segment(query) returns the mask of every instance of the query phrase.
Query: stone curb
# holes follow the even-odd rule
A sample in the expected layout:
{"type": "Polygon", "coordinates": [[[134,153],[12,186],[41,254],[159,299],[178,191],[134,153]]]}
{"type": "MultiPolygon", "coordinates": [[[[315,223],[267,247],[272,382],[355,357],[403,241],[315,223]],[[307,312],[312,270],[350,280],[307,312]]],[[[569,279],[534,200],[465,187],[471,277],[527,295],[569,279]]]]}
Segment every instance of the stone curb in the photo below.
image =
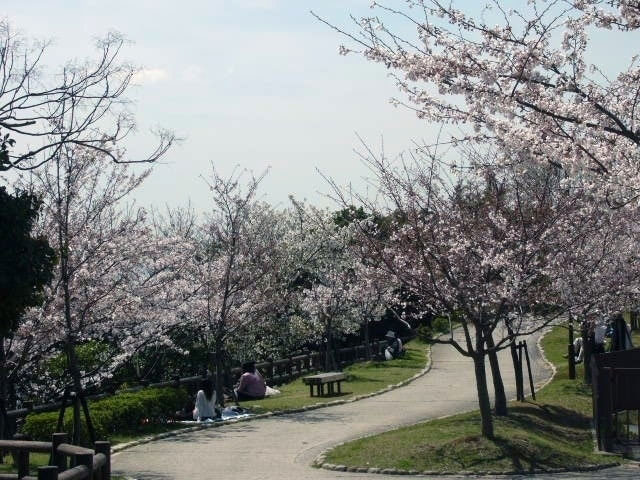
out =
{"type": "Polygon", "coordinates": [[[552,375],[544,382],[539,386],[538,385],[538,390],[540,390],[547,386],[554,379],[557,374],[557,367],[547,358],[546,353],[542,345],[542,341],[545,336],[552,330],[552,327],[548,328],[545,328],[540,336],[537,340],[536,344],[542,358],[545,363],[549,366],[552,371],[552,375]]]}
{"type": "Polygon", "coordinates": [[[390,385],[378,391],[366,394],[356,396],[352,398],[343,400],[337,400],[325,403],[318,403],[299,408],[264,413],[236,419],[231,419],[219,422],[205,423],[145,437],[129,442],[116,445],[111,448],[112,455],[130,448],[162,439],[181,435],[198,431],[209,428],[215,428],[230,424],[256,420],[276,416],[293,414],[321,408],[329,407],[351,403],[368,398],[380,395],[404,386],[423,376],[430,371],[432,363],[431,354],[431,347],[427,351],[427,361],[424,369],[411,377],[396,384],[390,385]]]}
{"type": "MultiPolygon", "coordinates": [[[[596,471],[614,467],[620,466],[620,462],[612,462],[603,464],[572,468],[538,469],[532,472],[528,471],[459,471],[455,472],[445,471],[426,471],[408,470],[391,468],[359,467],[340,465],[336,465],[329,463],[325,463],[327,453],[331,450],[346,443],[376,435],[380,433],[374,433],[365,435],[356,439],[352,439],[347,442],[342,442],[329,447],[316,457],[312,465],[317,468],[321,468],[326,470],[376,474],[392,475],[451,476],[455,475],[462,476],[466,475],[487,476],[527,475],[549,473],[563,473],[596,471]]],[[[547,380],[541,384],[536,385],[538,391],[549,384],[557,374],[557,369],[553,363],[548,360],[541,343],[544,336],[552,330],[549,328],[543,331],[541,336],[537,340],[536,344],[545,363],[549,365],[552,371],[552,375],[547,380]]],[[[475,410],[475,409],[465,412],[461,412],[432,419],[427,421],[438,420],[475,410]]],[[[429,353],[429,369],[431,366],[431,350],[429,353]]]]}
{"type": "Polygon", "coordinates": [[[428,470],[422,471],[391,468],[358,467],[330,464],[331,463],[314,464],[315,467],[333,471],[389,475],[452,476],[493,476],[526,475],[547,474],[597,471],[618,466],[621,464],[613,462],[607,464],[583,466],[574,468],[560,468],[538,469],[531,471],[434,471],[428,470]]]}

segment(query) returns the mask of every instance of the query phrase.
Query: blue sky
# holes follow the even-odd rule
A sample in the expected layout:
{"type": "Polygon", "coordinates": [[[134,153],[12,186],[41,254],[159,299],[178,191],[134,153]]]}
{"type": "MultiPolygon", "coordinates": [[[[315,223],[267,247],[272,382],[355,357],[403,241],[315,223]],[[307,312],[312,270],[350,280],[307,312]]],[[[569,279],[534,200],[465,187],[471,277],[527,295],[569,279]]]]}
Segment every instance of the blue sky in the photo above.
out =
{"type": "Polygon", "coordinates": [[[325,182],[316,172],[317,167],[341,183],[360,183],[366,171],[352,151],[358,144],[355,131],[377,146],[383,134],[387,152],[396,152],[409,146],[412,139],[428,138],[430,130],[409,111],[392,107],[388,101],[397,91],[381,66],[370,64],[357,56],[341,56],[337,54],[342,38],[310,15],[311,9],[339,24],[349,25],[348,13],[369,14],[368,0],[247,0],[169,1],[161,0],[63,1],[3,0],[3,8],[13,25],[28,36],[54,40],[45,63],[52,67],[69,58],[90,56],[92,38],[116,29],[135,43],[124,50],[123,58],[146,68],[139,85],[132,92],[140,132],[127,145],[133,155],[149,149],[152,139],[147,130],[157,124],[173,130],[185,140],[170,151],[137,195],[142,204],[184,205],[189,199],[198,210],[207,210],[208,192],[199,176],[208,173],[211,161],[223,174],[238,166],[257,172],[272,168],[262,186],[265,200],[285,205],[289,193],[325,206],[331,203],[317,192],[329,191],[325,182]]]}
{"type": "MultiPolygon", "coordinates": [[[[27,37],[54,40],[45,63],[52,67],[70,58],[83,58],[92,54],[92,39],[115,29],[134,42],[121,57],[145,68],[131,94],[140,131],[126,146],[134,157],[151,149],[153,139],[147,132],[156,124],[173,130],[185,140],[167,154],[137,196],[143,205],[183,205],[190,201],[200,211],[208,209],[208,190],[199,176],[208,174],[211,162],[223,174],[239,166],[259,173],[268,167],[272,169],[261,187],[265,199],[276,204],[286,204],[289,193],[325,206],[331,203],[319,193],[330,189],[316,172],[318,168],[341,183],[363,184],[362,178],[368,174],[352,150],[359,145],[355,131],[377,148],[383,135],[387,154],[393,154],[410,147],[412,140],[432,140],[437,129],[420,121],[408,110],[391,106],[388,100],[398,92],[382,66],[368,62],[356,55],[342,57],[336,52],[344,39],[311,16],[309,9],[339,25],[349,26],[349,12],[357,16],[370,14],[370,0],[126,0],[3,0],[4,13],[27,37]]],[[[479,2],[468,0],[457,5],[479,9],[479,2]]],[[[599,45],[606,56],[609,46],[599,45]]]]}

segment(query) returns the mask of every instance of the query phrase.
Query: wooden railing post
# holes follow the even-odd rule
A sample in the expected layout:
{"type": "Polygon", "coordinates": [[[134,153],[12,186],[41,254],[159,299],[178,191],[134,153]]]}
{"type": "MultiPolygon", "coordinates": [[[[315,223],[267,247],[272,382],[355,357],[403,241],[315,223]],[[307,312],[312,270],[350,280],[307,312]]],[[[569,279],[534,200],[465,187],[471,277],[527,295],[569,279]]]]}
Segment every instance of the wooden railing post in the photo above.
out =
{"type": "Polygon", "coordinates": [[[101,453],[105,455],[106,461],[104,465],[101,470],[101,479],[106,480],[110,479],[111,471],[111,458],[110,460],[111,449],[110,442],[106,441],[97,441],[94,445],[94,449],[96,453],[101,453]]]}
{"type": "Polygon", "coordinates": [[[38,474],[37,476],[38,480],[58,480],[58,467],[54,465],[52,466],[42,466],[38,468],[38,474]]]}
{"type": "Polygon", "coordinates": [[[274,379],[275,377],[275,370],[274,366],[273,361],[274,360],[270,359],[268,360],[269,364],[267,367],[268,374],[271,379],[274,379]]]}
{"type": "Polygon", "coordinates": [[[18,479],[29,475],[29,459],[30,455],[28,451],[24,451],[20,450],[17,455],[17,469],[18,479]]]}
{"type": "Polygon", "coordinates": [[[52,449],[51,456],[53,465],[57,466],[61,472],[67,469],[67,461],[66,456],[58,451],[58,446],[63,443],[68,443],[68,433],[54,433],[52,436],[52,449]]]}
{"type": "Polygon", "coordinates": [[[82,465],[88,468],[88,472],[87,479],[93,479],[93,453],[87,453],[85,454],[80,454],[75,456],[75,462],[76,466],[82,465]]]}

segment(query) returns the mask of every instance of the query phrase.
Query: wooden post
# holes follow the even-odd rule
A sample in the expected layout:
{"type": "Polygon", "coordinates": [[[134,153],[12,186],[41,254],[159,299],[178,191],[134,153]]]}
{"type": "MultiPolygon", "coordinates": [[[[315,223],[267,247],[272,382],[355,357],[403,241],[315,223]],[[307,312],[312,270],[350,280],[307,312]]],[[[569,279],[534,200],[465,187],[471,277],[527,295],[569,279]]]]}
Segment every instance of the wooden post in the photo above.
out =
{"type": "Polygon", "coordinates": [[[516,372],[516,381],[517,401],[524,401],[523,388],[522,360],[522,345],[520,341],[516,346],[516,364],[515,368],[516,372]]]}
{"type": "Polygon", "coordinates": [[[86,423],[90,441],[92,443],[96,441],[96,437],[95,430],[92,423],[89,410],[88,403],[85,396],[84,391],[80,391],[79,397],[85,418],[86,423]]]}
{"type": "Polygon", "coordinates": [[[17,467],[18,479],[29,475],[29,455],[30,457],[29,451],[19,451],[17,455],[17,467]]]}
{"type": "Polygon", "coordinates": [[[57,466],[61,472],[67,469],[67,460],[65,455],[58,452],[58,448],[60,444],[64,443],[68,443],[68,433],[54,433],[52,436],[52,448],[50,464],[57,466]]]}
{"type": "Polygon", "coordinates": [[[575,358],[575,351],[573,343],[569,343],[567,346],[568,364],[568,373],[569,379],[576,379],[575,358]]]}
{"type": "Polygon", "coordinates": [[[311,355],[309,354],[308,353],[305,357],[304,362],[304,367],[306,372],[309,372],[311,368],[311,355]]]}
{"type": "Polygon", "coordinates": [[[267,368],[268,374],[271,379],[274,379],[275,377],[275,370],[273,362],[273,360],[269,360],[269,364],[267,368]]]}
{"type": "Polygon", "coordinates": [[[582,347],[584,350],[583,358],[584,370],[584,383],[591,386],[591,359],[593,352],[593,346],[594,344],[592,335],[583,336],[583,343],[582,347]]]}
{"type": "Polygon", "coordinates": [[[94,445],[94,449],[96,453],[101,453],[105,455],[106,459],[105,465],[101,468],[101,479],[105,480],[109,480],[111,477],[111,458],[110,460],[111,449],[110,442],[106,441],[97,441],[94,445]]]}
{"type": "Polygon", "coordinates": [[[573,380],[576,376],[575,369],[575,360],[574,337],[574,333],[573,322],[570,318],[569,331],[568,358],[569,378],[573,380]]]}
{"type": "Polygon", "coordinates": [[[38,480],[58,480],[58,467],[54,465],[52,466],[42,466],[38,468],[38,474],[37,476],[38,480]]]}
{"type": "Polygon", "coordinates": [[[60,432],[64,429],[64,418],[68,399],[69,395],[69,389],[65,388],[62,399],[58,419],[56,430],[60,432]]]}
{"type": "MultiPolygon", "coordinates": [[[[72,399],[73,417],[73,424],[71,442],[73,444],[80,445],[81,425],[81,414],[80,412],[81,408],[79,400],[78,392],[70,392],[70,398],[72,399]]],[[[75,459],[71,464],[75,465],[75,459]]]]}
{"type": "Polygon", "coordinates": [[[75,455],[75,462],[76,466],[84,465],[88,468],[88,472],[87,479],[92,479],[93,475],[93,453],[88,453],[86,454],[75,455]]]}
{"type": "Polygon", "coordinates": [[[532,398],[535,402],[536,399],[534,386],[531,368],[530,361],[528,353],[527,343],[523,341],[523,345],[527,364],[527,368],[528,372],[530,387],[532,398]]]}

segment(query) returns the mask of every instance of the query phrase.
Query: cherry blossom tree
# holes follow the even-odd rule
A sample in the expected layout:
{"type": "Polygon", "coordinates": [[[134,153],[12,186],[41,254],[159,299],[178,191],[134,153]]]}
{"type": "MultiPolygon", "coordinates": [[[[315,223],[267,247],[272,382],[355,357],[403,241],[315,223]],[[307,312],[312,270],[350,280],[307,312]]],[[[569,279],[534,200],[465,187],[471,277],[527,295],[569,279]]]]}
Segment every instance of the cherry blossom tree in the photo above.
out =
{"type": "Polygon", "coordinates": [[[353,227],[347,224],[336,222],[336,215],[328,210],[315,208],[293,200],[294,215],[290,216],[293,220],[290,225],[288,241],[289,257],[292,263],[288,271],[295,272],[296,282],[299,287],[297,301],[293,295],[291,300],[298,302],[300,313],[291,320],[299,335],[324,344],[325,356],[325,371],[333,370],[339,367],[335,357],[335,342],[337,336],[354,333],[361,327],[361,320],[354,297],[357,280],[356,269],[358,261],[351,246],[353,227]]]}
{"type": "Polygon", "coordinates": [[[370,325],[372,321],[380,321],[387,311],[392,308],[395,300],[393,277],[388,276],[383,269],[367,264],[367,259],[363,259],[354,265],[352,282],[349,287],[348,297],[352,303],[352,308],[364,333],[364,340],[366,348],[366,358],[371,360],[370,325]]]}
{"type": "Polygon", "coordinates": [[[325,363],[324,367],[326,371],[336,370],[339,366],[335,357],[335,334],[346,334],[356,332],[361,325],[351,297],[351,287],[355,280],[355,274],[352,268],[336,262],[331,262],[321,271],[316,272],[317,277],[311,287],[303,291],[301,306],[308,313],[309,331],[315,333],[325,343],[325,363]]]}
{"type": "Polygon", "coordinates": [[[591,312],[620,312],[637,302],[639,277],[637,255],[639,238],[636,226],[637,211],[632,209],[612,210],[603,205],[589,200],[585,202],[582,208],[566,220],[564,228],[571,246],[555,257],[554,262],[556,288],[561,294],[562,301],[569,309],[573,317],[583,319],[591,312]]]}
{"type": "Polygon", "coordinates": [[[322,20],[348,37],[348,45],[341,47],[341,53],[359,52],[368,60],[383,64],[391,73],[405,98],[392,100],[413,109],[421,120],[458,126],[460,130],[452,134],[452,142],[470,142],[482,146],[489,142],[499,148],[499,160],[504,164],[555,164],[572,176],[580,175],[598,189],[611,206],[620,206],[638,197],[638,178],[640,73],[637,55],[616,55],[616,65],[607,69],[590,61],[593,43],[613,42],[637,46],[640,12],[637,2],[628,0],[529,1],[513,6],[502,0],[490,0],[481,14],[456,7],[456,3],[437,0],[406,0],[391,4],[374,1],[372,7],[377,14],[355,20],[356,32],[340,29],[322,20]]]}
{"type": "Polygon", "coordinates": [[[450,171],[432,150],[423,149],[421,155],[412,154],[411,158],[401,157],[396,164],[368,150],[362,157],[376,177],[370,181],[377,186],[377,196],[374,200],[337,188],[333,189],[346,205],[353,203],[353,196],[369,211],[386,213],[391,222],[388,234],[378,234],[372,219],[359,223],[364,254],[420,300],[418,306],[424,313],[447,314],[460,320],[463,337],[437,338],[433,342],[450,344],[463,355],[470,357],[474,363],[483,435],[492,437],[493,429],[484,360],[489,357],[494,379],[494,389],[506,412],[506,400],[495,353],[511,344],[519,336],[530,334],[557,318],[562,311],[552,280],[556,272],[552,260],[557,252],[567,247],[560,220],[575,210],[575,193],[560,188],[555,166],[535,175],[510,174],[504,170],[485,168],[483,163],[474,164],[474,169],[450,171]]]}
{"type": "Polygon", "coordinates": [[[94,153],[91,149],[67,147],[52,161],[33,171],[23,180],[28,187],[42,198],[43,210],[39,229],[54,248],[59,259],[54,279],[46,290],[42,305],[27,312],[18,334],[24,346],[30,346],[32,356],[63,354],[65,359],[63,376],[59,379],[51,378],[48,387],[52,391],[67,389],[75,392],[73,441],[80,439],[80,407],[84,409],[87,425],[92,436],[90,417],[83,393],[88,385],[109,377],[116,367],[142,346],[151,342],[163,341],[163,332],[173,317],[166,315],[167,290],[175,276],[176,253],[154,237],[146,224],[145,211],[123,201],[148,176],[150,169],[137,174],[130,172],[129,166],[112,163],[108,156],[94,153]],[[103,346],[102,360],[90,370],[83,370],[78,360],[78,349],[92,343],[103,346]]]}
{"type": "Polygon", "coordinates": [[[7,155],[0,155],[0,171],[12,169],[25,170],[36,168],[64,154],[64,149],[73,146],[81,146],[107,157],[118,163],[142,161],[153,162],[164,154],[175,140],[175,134],[160,128],[154,132],[158,138],[157,146],[147,157],[131,158],[123,155],[122,141],[136,129],[135,117],[127,110],[127,90],[136,72],[136,68],[119,60],[126,41],[120,34],[110,33],[96,43],[98,54],[94,60],[67,62],[57,73],[44,70],[48,43],[31,41],[15,31],[7,20],[3,18],[0,22],[0,131],[5,141],[18,141],[24,148],[12,148],[7,155]]]}
{"type": "Polygon", "coordinates": [[[263,321],[277,304],[278,284],[273,275],[279,260],[279,241],[281,233],[277,216],[270,206],[257,200],[258,186],[264,176],[249,178],[244,186],[242,173],[235,172],[228,178],[222,177],[214,170],[207,183],[212,193],[211,208],[205,221],[197,226],[191,237],[186,240],[183,248],[189,252],[189,264],[185,273],[185,286],[184,323],[189,326],[210,353],[210,370],[216,372],[217,398],[223,399],[223,374],[227,365],[228,343],[250,326],[263,321]]]}

